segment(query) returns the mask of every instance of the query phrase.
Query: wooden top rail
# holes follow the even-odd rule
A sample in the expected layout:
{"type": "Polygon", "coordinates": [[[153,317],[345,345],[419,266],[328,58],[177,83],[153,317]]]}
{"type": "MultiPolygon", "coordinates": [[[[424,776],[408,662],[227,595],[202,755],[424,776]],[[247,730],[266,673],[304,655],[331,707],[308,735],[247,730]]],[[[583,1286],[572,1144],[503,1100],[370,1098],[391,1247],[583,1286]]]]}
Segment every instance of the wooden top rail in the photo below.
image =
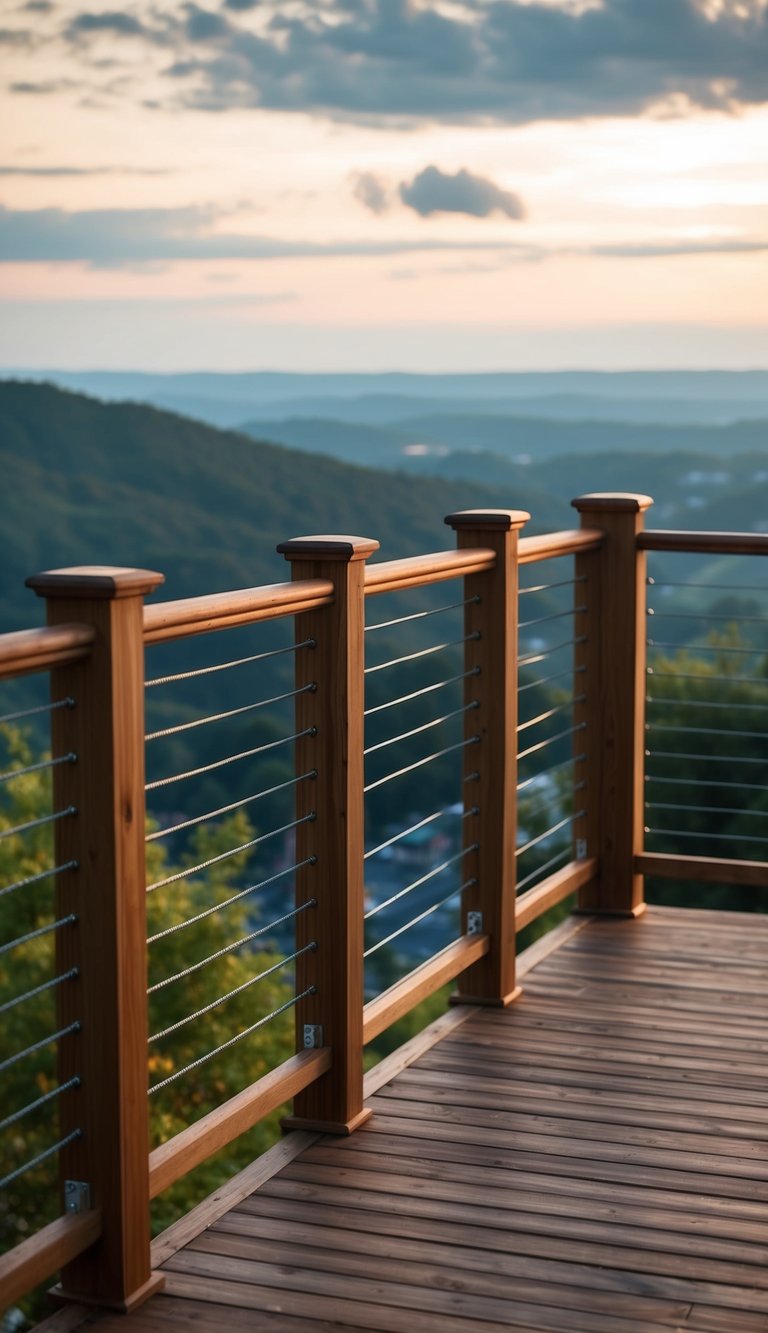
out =
{"type": "Polygon", "coordinates": [[[0,679],[6,679],[33,672],[46,670],[83,659],[88,656],[95,638],[95,631],[91,626],[76,624],[65,624],[57,626],[12,632],[0,636],[0,679]]]}
{"type": "Polygon", "coordinates": [[[652,551],[672,551],[684,553],[751,555],[763,556],[768,555],[768,533],[700,532],[669,530],[645,530],[638,535],[637,546],[639,550],[652,551]]]}
{"type": "Polygon", "coordinates": [[[586,529],[567,530],[537,536],[521,538],[519,544],[519,562],[522,565],[597,549],[602,545],[604,533],[599,529],[586,529]]]}
{"type": "Polygon", "coordinates": [[[495,553],[491,548],[471,548],[460,550],[452,550],[382,562],[365,566],[365,595],[377,594],[431,584],[492,569],[495,564],[495,553]]]}
{"type": "Polygon", "coordinates": [[[148,605],[144,609],[144,642],[150,644],[200,634],[312,610],[333,603],[333,583],[325,579],[308,579],[275,584],[148,605]]]}
{"type": "Polygon", "coordinates": [[[3,1310],[12,1305],[36,1286],[46,1280],[98,1240],[102,1229],[101,1212],[93,1209],[76,1214],[69,1214],[57,1219],[0,1257],[0,1298],[3,1310]]]}

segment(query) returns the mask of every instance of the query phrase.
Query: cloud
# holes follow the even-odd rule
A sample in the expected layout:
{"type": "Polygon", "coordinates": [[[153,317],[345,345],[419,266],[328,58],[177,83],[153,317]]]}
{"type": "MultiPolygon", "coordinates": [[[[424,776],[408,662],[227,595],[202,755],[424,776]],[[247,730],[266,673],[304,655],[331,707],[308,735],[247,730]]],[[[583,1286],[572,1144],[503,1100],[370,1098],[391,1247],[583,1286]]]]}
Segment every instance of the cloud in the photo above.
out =
{"type": "Polygon", "coordinates": [[[275,0],[224,0],[223,10],[188,4],[153,8],[151,30],[130,12],[79,13],[66,31],[77,52],[85,37],[100,31],[137,37],[174,52],[174,62],[164,70],[170,102],[212,111],[244,106],[306,112],[362,123],[509,123],[635,114],[660,105],[735,110],[742,104],[768,104],[768,12],[765,5],[708,0],[602,0],[586,5],[527,0],[464,0],[451,6],[429,0],[307,0],[291,5],[275,0]]]}
{"type": "MultiPolygon", "coordinates": [[[[768,238],[713,237],[705,240],[681,238],[663,242],[556,248],[488,240],[458,241],[429,238],[308,242],[217,230],[228,214],[210,207],[92,210],[69,213],[59,209],[13,210],[0,206],[0,263],[82,263],[94,268],[132,269],[191,260],[270,260],[289,258],[381,257],[436,253],[471,256],[481,253],[495,257],[498,268],[510,263],[534,263],[560,257],[627,258],[641,260],[653,257],[768,252],[768,238]]],[[[468,271],[469,259],[461,270],[468,271]]]]}
{"type": "Polygon", "coordinates": [[[107,11],[98,13],[85,12],[78,15],[70,22],[65,34],[74,39],[93,34],[106,32],[113,35],[134,37],[145,35],[146,31],[143,24],[133,16],[121,11],[107,11]]]}
{"type": "Polygon", "coordinates": [[[173,173],[170,168],[149,168],[117,165],[107,166],[78,167],[65,165],[57,166],[24,166],[0,164],[0,177],[47,178],[94,177],[109,176],[165,176],[173,173]]]}
{"type": "Polygon", "coordinates": [[[463,169],[453,175],[447,174],[430,164],[408,184],[402,183],[398,189],[402,202],[423,217],[439,213],[455,213],[484,218],[494,213],[500,213],[511,219],[519,220],[525,217],[525,207],[517,195],[503,190],[489,179],[477,176],[463,169]]]}
{"type": "Polygon", "coordinates": [[[356,199],[375,214],[380,215],[388,211],[390,204],[390,189],[386,181],[372,173],[359,173],[355,178],[353,193],[356,199]]]}

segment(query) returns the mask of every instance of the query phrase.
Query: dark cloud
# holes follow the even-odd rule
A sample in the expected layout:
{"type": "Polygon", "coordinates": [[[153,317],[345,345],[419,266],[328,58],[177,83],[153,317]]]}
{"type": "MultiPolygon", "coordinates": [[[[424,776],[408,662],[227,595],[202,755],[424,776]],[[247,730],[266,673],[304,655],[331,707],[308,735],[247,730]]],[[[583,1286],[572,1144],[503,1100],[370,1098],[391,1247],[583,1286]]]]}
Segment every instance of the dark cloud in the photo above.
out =
{"type": "Polygon", "coordinates": [[[106,32],[120,36],[138,36],[147,35],[143,24],[136,17],[121,11],[108,11],[99,13],[84,12],[76,16],[68,26],[66,35],[75,39],[93,34],[106,32]]]}
{"type": "Polygon", "coordinates": [[[35,45],[35,37],[30,31],[19,29],[0,29],[0,46],[14,47],[19,48],[29,48],[35,45]]]}
{"type": "MultiPolygon", "coordinates": [[[[437,239],[321,242],[287,241],[279,238],[238,234],[214,229],[224,221],[224,212],[208,207],[94,210],[69,213],[59,209],[13,210],[0,206],[0,262],[39,263],[82,262],[93,268],[137,268],[188,260],[271,260],[283,258],[369,257],[435,253],[494,256],[498,267],[511,263],[533,263],[564,255],[627,258],[768,252],[768,239],[712,238],[706,241],[673,239],[666,243],[608,245],[551,249],[529,244],[501,244],[497,241],[442,241],[437,239]]],[[[470,266],[469,258],[462,271],[470,266]]]]}
{"type": "Polygon", "coordinates": [[[452,175],[443,172],[432,164],[423,170],[408,184],[402,183],[398,189],[403,203],[424,217],[439,213],[455,213],[484,218],[498,212],[509,218],[519,220],[525,216],[525,209],[521,199],[516,194],[503,190],[488,179],[474,175],[463,169],[452,175]]]}
{"type": "Polygon", "coordinates": [[[388,211],[390,204],[390,190],[386,181],[372,173],[359,173],[355,178],[353,192],[356,199],[375,214],[380,215],[388,211]]]}
{"type": "MultiPolygon", "coordinates": [[[[273,0],[224,0],[223,10],[188,5],[154,16],[150,40],[175,49],[175,62],[166,70],[176,103],[201,108],[260,107],[316,113],[364,123],[472,122],[521,123],[534,120],[637,113],[663,103],[732,110],[740,105],[768,103],[768,14],[764,8],[725,5],[715,19],[706,17],[704,0],[607,0],[582,12],[549,4],[511,0],[467,0],[451,9],[403,0],[308,0],[290,7],[273,0]],[[248,26],[247,12],[257,7],[262,20],[257,31],[248,26]]],[[[74,40],[101,29],[136,36],[142,29],[137,17],[112,10],[104,14],[82,13],[69,28],[74,40]]]]}
{"type": "Polygon", "coordinates": [[[23,7],[26,12],[44,14],[53,12],[55,7],[51,0],[27,0],[23,7]]]}

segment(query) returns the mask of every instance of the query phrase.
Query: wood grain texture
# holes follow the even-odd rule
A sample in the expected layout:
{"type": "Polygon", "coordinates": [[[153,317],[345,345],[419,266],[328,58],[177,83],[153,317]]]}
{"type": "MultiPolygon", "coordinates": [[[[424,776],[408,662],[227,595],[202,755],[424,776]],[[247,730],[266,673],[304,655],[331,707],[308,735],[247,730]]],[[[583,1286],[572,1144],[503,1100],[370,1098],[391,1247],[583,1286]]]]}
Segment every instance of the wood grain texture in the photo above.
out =
{"type": "Polygon", "coordinates": [[[691,855],[674,855],[663,853],[642,852],[634,857],[637,871],[646,875],[683,880],[744,885],[757,888],[768,888],[768,862],[702,857],[691,855]]]}
{"type": "Polygon", "coordinates": [[[146,644],[161,642],[280,617],[328,605],[333,597],[333,583],[326,579],[310,579],[305,582],[281,583],[148,605],[144,610],[144,639],[146,644]]]}
{"type": "Polygon", "coordinates": [[[60,1152],[61,1178],[88,1181],[93,1205],[102,1212],[102,1237],[96,1245],[66,1266],[61,1277],[67,1290],[81,1299],[128,1305],[150,1282],[148,1187],[147,1044],[144,750],[144,666],[142,636],[142,598],[163,579],[146,571],[115,571],[111,592],[108,572],[97,570],[90,599],[86,573],[78,570],[70,595],[65,574],[31,581],[47,592],[49,624],[88,623],[96,633],[92,651],[85,661],[56,669],[51,676],[52,698],[73,697],[76,706],[52,713],[52,753],[76,753],[77,761],[53,769],[54,809],[76,806],[78,818],[57,821],[55,829],[57,863],[76,862],[78,868],[57,877],[56,911],[60,918],[74,913],[77,923],[57,932],[57,967],[61,972],[77,966],[78,977],[56,991],[59,1026],[79,1021],[81,1030],[59,1042],[59,1079],[82,1076],[82,1086],[61,1101],[61,1134],[80,1128],[83,1136],[60,1152]]]}
{"type": "Polygon", "coordinates": [[[399,982],[365,1005],[363,1013],[363,1040],[365,1044],[372,1041],[389,1026],[489,952],[489,941],[486,935],[467,935],[449,945],[410,973],[399,982]]]}
{"type": "Polygon", "coordinates": [[[294,1099],[294,1113],[285,1127],[350,1134],[368,1115],[363,1105],[363,884],[364,586],[365,560],[379,545],[368,539],[349,537],[329,552],[327,539],[295,539],[285,545],[295,581],[330,580],[335,590],[332,604],[296,615],[296,642],[312,639],[316,646],[296,653],[296,689],[314,684],[316,689],[297,694],[296,731],[315,733],[301,737],[296,746],[296,772],[315,771],[317,779],[296,786],[297,818],[314,813],[314,820],[300,824],[296,831],[296,862],[316,859],[296,872],[297,907],[313,899],[317,906],[298,915],[296,945],[299,950],[315,941],[318,947],[296,961],[296,993],[316,989],[296,1006],[297,1048],[302,1049],[303,1024],[322,1024],[324,1045],[331,1049],[332,1068],[294,1099]]]}
{"type": "Polygon", "coordinates": [[[687,552],[715,554],[748,555],[768,555],[768,536],[764,533],[704,532],[667,530],[648,530],[638,537],[638,546],[640,550],[687,552]]]}
{"type": "Polygon", "coordinates": [[[424,586],[454,578],[491,569],[495,560],[495,552],[483,541],[477,548],[442,552],[375,563],[367,567],[365,581],[365,595],[372,595],[419,586],[424,586]]]}
{"type": "Polygon", "coordinates": [[[331,1053],[328,1047],[300,1052],[216,1109],[192,1124],[152,1152],[149,1159],[149,1192],[153,1198],[256,1124],[263,1118],[299,1093],[317,1079],[327,1074],[332,1066],[331,1053]]]}
{"type": "Polygon", "coordinates": [[[585,732],[578,734],[588,758],[578,769],[585,774],[588,813],[585,825],[576,834],[587,838],[587,855],[599,857],[599,876],[580,891],[580,910],[623,915],[641,913],[644,907],[642,875],[635,868],[634,856],[643,850],[643,807],[646,605],[646,558],[636,547],[645,511],[652,502],[646,495],[587,495],[573,501],[585,528],[601,527],[605,540],[598,555],[577,559],[576,574],[588,576],[578,595],[588,609],[576,626],[588,638],[576,657],[577,665],[585,664],[587,701],[578,717],[586,722],[585,732]]]}
{"type": "Polygon", "coordinates": [[[0,1257],[0,1312],[11,1306],[32,1289],[46,1280],[63,1266],[68,1264],[97,1241],[101,1233],[101,1214],[96,1208],[77,1215],[62,1216],[0,1257]]]}
{"type": "Polygon", "coordinates": [[[516,906],[516,927],[519,932],[547,911],[567,897],[592,881],[597,873],[598,863],[597,858],[592,857],[582,861],[572,861],[560,870],[549,876],[539,884],[518,896],[516,906]]]}
{"type": "Polygon", "coordinates": [[[95,636],[94,627],[78,624],[61,625],[0,634],[0,679],[8,679],[38,671],[46,670],[85,659],[91,651],[95,636]]]}
{"type": "Polygon", "coordinates": [[[603,531],[599,528],[592,529],[580,528],[532,537],[521,538],[519,545],[519,563],[523,565],[599,549],[603,542],[603,531]]]}
{"type": "Polygon", "coordinates": [[[483,515],[471,510],[465,514],[451,514],[446,520],[456,531],[459,551],[470,550],[485,540],[496,553],[492,569],[465,576],[465,672],[470,673],[464,681],[464,704],[478,706],[465,714],[465,738],[479,737],[479,744],[465,747],[463,762],[465,803],[463,876],[472,882],[462,895],[462,919],[467,922],[469,912],[482,912],[482,928],[491,945],[483,958],[460,975],[457,988],[458,1001],[505,1006],[518,995],[515,977],[515,856],[517,821],[518,547],[520,530],[529,516],[523,511],[499,511],[483,515]]]}

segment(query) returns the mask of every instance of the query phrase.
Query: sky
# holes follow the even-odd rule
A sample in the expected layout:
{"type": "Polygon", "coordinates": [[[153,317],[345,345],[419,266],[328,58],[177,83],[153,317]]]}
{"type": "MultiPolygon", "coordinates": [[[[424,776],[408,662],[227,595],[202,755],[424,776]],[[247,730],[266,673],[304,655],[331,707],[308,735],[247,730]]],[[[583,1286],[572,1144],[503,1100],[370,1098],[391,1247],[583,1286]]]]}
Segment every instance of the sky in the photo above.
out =
{"type": "Polygon", "coordinates": [[[768,367],[768,0],[204,0],[0,0],[0,366],[8,368],[210,370],[463,370],[768,367]]]}

